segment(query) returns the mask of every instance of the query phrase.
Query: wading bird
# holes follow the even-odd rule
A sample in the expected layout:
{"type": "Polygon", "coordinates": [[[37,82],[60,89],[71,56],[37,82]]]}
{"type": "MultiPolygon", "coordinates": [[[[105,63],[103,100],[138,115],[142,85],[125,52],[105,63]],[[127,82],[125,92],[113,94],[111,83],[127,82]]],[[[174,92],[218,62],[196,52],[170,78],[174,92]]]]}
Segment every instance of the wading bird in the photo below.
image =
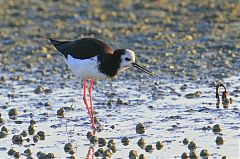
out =
{"type": "Polygon", "coordinates": [[[54,46],[65,58],[66,63],[73,73],[78,77],[84,81],[83,90],[83,100],[87,110],[89,116],[91,120],[92,127],[95,129],[96,127],[94,123],[92,101],[92,87],[95,79],[104,79],[111,78],[117,75],[117,73],[121,72],[131,67],[134,67],[150,75],[151,76],[155,76],[154,72],[148,70],[141,66],[135,62],[135,54],[132,50],[126,49],[118,49],[114,51],[112,48],[102,41],[92,38],[83,38],[78,40],[72,41],[62,41],[56,40],[46,37],[54,46]],[[87,84],[87,80],[90,80],[89,88],[88,88],[90,103],[87,102],[86,91],[87,84]]]}

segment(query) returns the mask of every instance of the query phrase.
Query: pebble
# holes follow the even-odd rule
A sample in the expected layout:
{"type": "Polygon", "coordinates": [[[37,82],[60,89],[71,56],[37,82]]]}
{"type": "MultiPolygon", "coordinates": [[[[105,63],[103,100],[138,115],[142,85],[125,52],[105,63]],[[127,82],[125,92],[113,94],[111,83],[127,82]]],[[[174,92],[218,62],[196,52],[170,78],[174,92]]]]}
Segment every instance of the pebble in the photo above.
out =
{"type": "Polygon", "coordinates": [[[189,99],[198,98],[202,95],[202,92],[201,91],[197,91],[194,93],[190,93],[185,95],[185,97],[189,99]]]}
{"type": "Polygon", "coordinates": [[[96,144],[98,141],[98,137],[96,136],[92,136],[90,139],[90,143],[92,144],[96,144]]]}
{"type": "Polygon", "coordinates": [[[47,159],[51,159],[55,158],[55,155],[53,153],[49,153],[46,155],[47,159]]]}
{"type": "Polygon", "coordinates": [[[1,82],[6,82],[7,78],[5,76],[1,76],[0,79],[1,82]]]}
{"type": "Polygon", "coordinates": [[[117,103],[119,105],[123,105],[124,104],[123,100],[118,98],[117,103]]]}
{"type": "Polygon", "coordinates": [[[129,153],[129,158],[132,159],[137,159],[138,155],[137,151],[135,150],[131,150],[129,153]]]}
{"type": "Polygon", "coordinates": [[[16,152],[12,155],[16,158],[20,158],[20,152],[16,152]]]}
{"type": "Polygon", "coordinates": [[[146,141],[145,142],[144,138],[141,137],[138,141],[137,143],[139,147],[143,149],[145,147],[146,141]]]}
{"type": "Polygon", "coordinates": [[[196,148],[197,146],[195,142],[191,141],[188,145],[188,149],[191,150],[197,149],[196,148]]]}
{"type": "Polygon", "coordinates": [[[95,135],[91,132],[89,130],[87,133],[87,139],[89,139],[93,136],[95,135]]]}
{"type": "Polygon", "coordinates": [[[209,156],[208,150],[207,149],[203,149],[202,151],[201,149],[200,156],[204,158],[205,158],[209,156]]]}
{"type": "Polygon", "coordinates": [[[51,106],[53,105],[49,102],[45,102],[44,105],[45,106],[51,106]]]}
{"type": "Polygon", "coordinates": [[[15,119],[14,123],[18,124],[22,124],[24,122],[22,121],[17,121],[19,120],[16,121],[15,119]]]}
{"type": "Polygon", "coordinates": [[[105,150],[104,148],[100,148],[96,151],[98,152],[102,155],[105,150]]]}
{"type": "Polygon", "coordinates": [[[198,157],[197,153],[196,152],[191,150],[189,154],[189,158],[192,159],[197,159],[198,157]]]}
{"type": "Polygon", "coordinates": [[[1,131],[6,131],[4,132],[8,133],[8,130],[6,126],[3,126],[1,129],[1,131]]]}
{"type": "Polygon", "coordinates": [[[108,149],[109,150],[105,150],[102,154],[103,157],[108,157],[109,159],[112,155],[112,151],[108,149]]]}
{"type": "Polygon", "coordinates": [[[148,145],[145,147],[145,151],[148,152],[153,152],[154,148],[152,145],[148,145]]]}
{"type": "Polygon", "coordinates": [[[127,137],[123,137],[121,140],[121,141],[125,147],[126,146],[129,145],[129,141],[130,142],[128,138],[127,137]]]}
{"type": "Polygon", "coordinates": [[[221,131],[221,128],[219,124],[217,124],[212,127],[212,131],[215,133],[217,133],[221,131]]]}
{"type": "Polygon", "coordinates": [[[65,143],[64,150],[66,152],[68,152],[73,149],[73,145],[71,143],[67,143],[66,145],[65,143]]]}
{"type": "Polygon", "coordinates": [[[108,144],[115,145],[116,145],[116,141],[114,139],[110,139],[108,142],[108,144]]]}
{"type": "Polygon", "coordinates": [[[189,143],[189,140],[186,138],[183,139],[183,144],[186,145],[189,143]]]}
{"type": "Polygon", "coordinates": [[[36,121],[32,119],[31,121],[30,119],[30,125],[35,125],[36,123],[36,121]]]}
{"type": "Polygon", "coordinates": [[[206,126],[202,127],[202,130],[204,131],[211,130],[211,126],[206,126]]]}
{"type": "Polygon", "coordinates": [[[10,108],[8,115],[11,116],[15,116],[19,114],[18,110],[16,108],[12,108],[11,110],[10,108]]]}
{"type": "Polygon", "coordinates": [[[23,135],[21,136],[26,137],[28,134],[26,130],[23,130],[20,135],[23,135]]]}
{"type": "Polygon", "coordinates": [[[49,94],[53,92],[51,89],[45,89],[44,92],[45,94],[49,94]]]}
{"type": "Polygon", "coordinates": [[[183,91],[187,89],[188,87],[188,85],[187,84],[183,84],[180,88],[181,91],[183,91]]]}
{"type": "Polygon", "coordinates": [[[57,110],[57,115],[61,117],[64,117],[64,108],[59,108],[61,109],[57,110]]]}
{"type": "Polygon", "coordinates": [[[188,157],[188,155],[185,151],[183,154],[182,152],[181,158],[183,159],[187,159],[188,157]]]}
{"type": "Polygon", "coordinates": [[[141,134],[145,133],[145,127],[142,123],[138,123],[136,126],[136,133],[141,134]]]}
{"type": "Polygon", "coordinates": [[[98,125],[96,128],[97,133],[98,132],[101,132],[103,129],[102,125],[98,125]]]}
{"type": "Polygon", "coordinates": [[[219,136],[217,136],[215,141],[217,145],[221,145],[225,143],[224,142],[223,137],[219,136]]]}
{"type": "Polygon", "coordinates": [[[75,152],[72,148],[68,153],[72,155],[75,153],[75,152]]]}
{"type": "Polygon", "coordinates": [[[22,144],[23,140],[23,137],[20,135],[14,135],[12,138],[12,142],[15,144],[22,144]]]}
{"type": "Polygon", "coordinates": [[[111,107],[112,105],[112,100],[110,100],[107,102],[107,106],[111,107]]]}
{"type": "MultiPolygon", "coordinates": [[[[99,124],[100,123],[98,118],[95,116],[94,117],[94,122],[95,124],[99,124]]],[[[94,113],[95,113],[95,112],[94,111],[94,113]]]]}
{"type": "Polygon", "coordinates": [[[45,132],[41,131],[37,132],[37,134],[40,138],[40,140],[45,140],[45,132]]]}
{"type": "Polygon", "coordinates": [[[0,124],[5,124],[5,120],[4,119],[0,117],[0,124]]]}
{"type": "Polygon", "coordinates": [[[16,81],[20,81],[23,80],[21,76],[13,76],[9,78],[11,79],[10,80],[16,81]]]}
{"type": "Polygon", "coordinates": [[[2,138],[6,137],[8,133],[5,131],[0,131],[0,138],[2,138]]]}
{"type": "Polygon", "coordinates": [[[100,157],[101,156],[100,152],[96,151],[95,153],[94,151],[94,156],[96,157],[100,157]]]}
{"type": "Polygon", "coordinates": [[[9,156],[13,156],[16,151],[12,148],[10,150],[9,148],[8,154],[9,156]]]}
{"type": "Polygon", "coordinates": [[[29,147],[28,149],[24,150],[24,154],[27,156],[31,156],[32,155],[32,151],[29,147]]]}
{"type": "Polygon", "coordinates": [[[74,156],[70,156],[69,159],[76,159],[76,157],[74,156]]]}
{"type": "Polygon", "coordinates": [[[39,135],[35,135],[34,137],[33,135],[33,142],[36,143],[40,140],[40,136],[39,135]]]}
{"type": "Polygon", "coordinates": [[[34,91],[35,94],[39,94],[44,93],[45,89],[43,86],[37,86],[37,87],[34,91]]]}
{"type": "Polygon", "coordinates": [[[111,149],[113,153],[116,153],[117,149],[115,145],[112,145],[108,148],[111,149]]]}
{"type": "Polygon", "coordinates": [[[183,38],[184,41],[189,41],[193,40],[193,37],[190,35],[185,35],[183,38]]]}
{"type": "Polygon", "coordinates": [[[37,156],[39,159],[43,159],[47,158],[45,153],[44,153],[40,151],[38,153],[37,151],[37,156]]]}
{"type": "Polygon", "coordinates": [[[156,148],[157,150],[161,150],[162,149],[164,144],[162,143],[164,142],[159,141],[157,142],[156,143],[156,148]]]}
{"type": "Polygon", "coordinates": [[[139,157],[139,159],[147,159],[145,155],[144,154],[140,154],[139,157]]]}
{"type": "Polygon", "coordinates": [[[34,125],[29,125],[28,130],[29,135],[33,135],[35,131],[35,129],[34,125]]]}

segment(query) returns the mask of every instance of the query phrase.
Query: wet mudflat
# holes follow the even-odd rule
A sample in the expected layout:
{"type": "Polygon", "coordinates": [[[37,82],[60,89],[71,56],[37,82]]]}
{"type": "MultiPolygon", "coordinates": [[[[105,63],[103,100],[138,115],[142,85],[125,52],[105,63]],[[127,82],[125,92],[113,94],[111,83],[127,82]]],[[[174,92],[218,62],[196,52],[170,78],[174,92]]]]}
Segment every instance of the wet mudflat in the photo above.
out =
{"type": "MultiPolygon", "coordinates": [[[[118,78],[106,81],[96,81],[94,85],[94,105],[95,115],[103,128],[95,134],[98,139],[103,138],[108,142],[111,138],[116,141],[116,152],[112,154],[110,158],[128,158],[130,150],[136,150],[138,155],[143,154],[148,158],[180,158],[185,151],[188,155],[200,157],[200,153],[203,149],[207,150],[211,158],[220,158],[224,156],[228,158],[239,158],[239,122],[240,89],[239,80],[240,61],[239,28],[239,2],[235,1],[230,2],[222,1],[213,2],[209,1],[194,2],[188,1],[173,1],[168,3],[164,1],[146,1],[141,3],[124,1],[118,1],[112,3],[93,1],[89,2],[79,1],[51,1],[47,2],[37,1],[0,1],[1,5],[0,14],[0,59],[1,64],[0,74],[1,78],[0,87],[0,111],[1,115],[0,124],[1,132],[0,137],[0,158],[12,158],[8,151],[12,148],[19,153],[13,153],[14,157],[27,158],[29,153],[26,149],[31,149],[33,158],[41,158],[45,152],[50,159],[53,154],[56,158],[74,157],[79,158],[84,158],[94,149],[95,153],[99,148],[100,144],[91,144],[87,136],[91,126],[87,113],[82,102],[82,82],[74,77],[63,62],[63,58],[59,56],[46,40],[38,37],[39,34],[64,39],[74,39],[87,36],[104,40],[115,48],[129,48],[136,51],[138,61],[158,74],[159,78],[153,78],[143,75],[132,68],[125,73],[119,74],[118,78]],[[226,86],[234,102],[225,107],[220,103],[219,108],[216,107],[215,88],[218,81],[222,81],[226,86]],[[140,123],[144,125],[144,133],[136,133],[136,125],[140,123]],[[137,144],[141,136],[146,143],[142,148],[137,144]],[[72,143],[72,148],[68,149],[64,148],[67,143],[72,143]],[[155,146],[159,140],[164,146],[155,146]],[[215,129],[218,123],[221,129],[215,129]]],[[[136,156],[132,151],[131,156],[136,156]]],[[[105,145],[104,149],[110,149],[105,145]]]]}

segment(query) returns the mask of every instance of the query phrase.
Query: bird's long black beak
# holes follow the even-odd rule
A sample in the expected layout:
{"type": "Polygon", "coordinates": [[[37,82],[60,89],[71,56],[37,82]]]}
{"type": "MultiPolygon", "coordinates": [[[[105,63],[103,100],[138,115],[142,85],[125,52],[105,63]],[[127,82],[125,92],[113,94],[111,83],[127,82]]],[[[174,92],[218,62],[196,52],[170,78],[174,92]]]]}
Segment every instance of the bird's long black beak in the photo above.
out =
{"type": "Polygon", "coordinates": [[[133,61],[132,66],[135,67],[140,70],[146,73],[151,76],[155,77],[155,73],[151,71],[150,71],[145,68],[134,62],[133,61]]]}

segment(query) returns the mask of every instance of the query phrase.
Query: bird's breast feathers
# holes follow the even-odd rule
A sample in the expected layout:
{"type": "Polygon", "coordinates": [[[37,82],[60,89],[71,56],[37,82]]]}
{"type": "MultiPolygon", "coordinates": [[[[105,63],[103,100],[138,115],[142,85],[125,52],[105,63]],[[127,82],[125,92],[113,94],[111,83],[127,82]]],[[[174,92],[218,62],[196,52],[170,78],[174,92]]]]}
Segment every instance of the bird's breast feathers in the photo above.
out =
{"type": "Polygon", "coordinates": [[[69,67],[75,75],[84,80],[85,79],[103,79],[107,78],[107,76],[99,71],[98,66],[99,68],[99,63],[96,56],[88,59],[78,59],[74,58],[70,55],[67,56],[66,62],[69,67]]]}

